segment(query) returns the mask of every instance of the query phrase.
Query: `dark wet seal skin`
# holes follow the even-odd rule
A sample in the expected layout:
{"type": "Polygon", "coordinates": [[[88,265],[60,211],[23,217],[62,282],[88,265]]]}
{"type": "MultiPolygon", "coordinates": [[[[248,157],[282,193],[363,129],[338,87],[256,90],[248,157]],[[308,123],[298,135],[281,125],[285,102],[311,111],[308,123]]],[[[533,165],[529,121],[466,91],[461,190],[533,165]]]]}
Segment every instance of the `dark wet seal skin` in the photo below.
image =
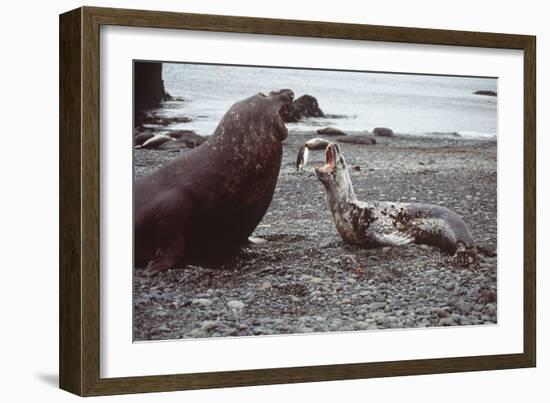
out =
{"type": "Polygon", "coordinates": [[[234,254],[248,238],[263,217],[272,199],[278,176],[282,157],[282,143],[288,133],[285,123],[294,95],[292,91],[286,89],[266,94],[260,93],[236,103],[224,115],[214,133],[204,144],[184,154],[158,170],[135,181],[134,192],[134,265],[138,268],[147,267],[143,274],[152,275],[188,263],[199,263],[212,261],[214,257],[223,259],[234,254]]]}
{"type": "Polygon", "coordinates": [[[336,227],[344,241],[368,248],[387,246],[399,246],[415,243],[435,246],[454,256],[452,261],[461,266],[478,265],[477,249],[465,223],[458,214],[441,206],[419,203],[405,203],[378,201],[362,202],[357,200],[344,157],[337,144],[330,144],[326,150],[326,164],[315,169],[316,175],[324,186],[328,205],[332,213],[336,227]]]}

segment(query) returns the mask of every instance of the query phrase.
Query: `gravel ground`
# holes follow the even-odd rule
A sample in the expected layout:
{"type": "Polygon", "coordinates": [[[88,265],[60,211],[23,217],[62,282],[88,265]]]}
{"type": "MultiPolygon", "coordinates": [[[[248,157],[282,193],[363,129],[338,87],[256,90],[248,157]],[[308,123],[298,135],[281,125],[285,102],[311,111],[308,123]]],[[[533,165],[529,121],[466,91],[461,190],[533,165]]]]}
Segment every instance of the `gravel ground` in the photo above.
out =
{"type": "MultiPolygon", "coordinates": [[[[367,250],[345,244],[338,235],[325,201],[322,186],[313,173],[313,167],[324,162],[324,151],[312,151],[306,172],[297,173],[294,164],[299,146],[317,134],[291,132],[285,143],[283,162],[277,187],[271,206],[253,235],[268,242],[246,245],[235,260],[221,267],[186,266],[150,278],[142,276],[139,268],[134,273],[134,337],[136,341],[203,337],[242,336],[420,327],[495,324],[497,320],[497,258],[482,255],[479,269],[466,269],[453,266],[448,256],[434,248],[416,245],[407,247],[367,250]]],[[[496,250],[497,231],[496,140],[477,140],[440,136],[422,138],[400,135],[392,138],[378,138],[377,146],[342,144],[341,148],[352,171],[352,178],[358,200],[389,200],[441,204],[458,212],[467,223],[476,242],[488,250],[496,250]]],[[[135,177],[149,172],[185,151],[135,150],[135,177]]]]}

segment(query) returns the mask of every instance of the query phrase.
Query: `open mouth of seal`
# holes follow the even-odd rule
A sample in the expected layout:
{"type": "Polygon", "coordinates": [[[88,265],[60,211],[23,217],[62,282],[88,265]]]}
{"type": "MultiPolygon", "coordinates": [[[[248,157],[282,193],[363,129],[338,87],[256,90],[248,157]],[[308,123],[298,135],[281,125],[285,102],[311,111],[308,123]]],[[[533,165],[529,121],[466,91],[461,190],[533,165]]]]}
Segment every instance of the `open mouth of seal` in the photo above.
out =
{"type": "Polygon", "coordinates": [[[330,173],[334,171],[336,166],[335,167],[336,157],[336,146],[333,144],[329,144],[326,149],[325,154],[325,160],[326,158],[325,165],[324,165],[317,168],[320,172],[325,173],[330,173]]]}
{"type": "Polygon", "coordinates": [[[279,113],[279,114],[283,120],[284,121],[286,122],[288,118],[290,108],[288,104],[285,104],[280,108],[279,113]]]}

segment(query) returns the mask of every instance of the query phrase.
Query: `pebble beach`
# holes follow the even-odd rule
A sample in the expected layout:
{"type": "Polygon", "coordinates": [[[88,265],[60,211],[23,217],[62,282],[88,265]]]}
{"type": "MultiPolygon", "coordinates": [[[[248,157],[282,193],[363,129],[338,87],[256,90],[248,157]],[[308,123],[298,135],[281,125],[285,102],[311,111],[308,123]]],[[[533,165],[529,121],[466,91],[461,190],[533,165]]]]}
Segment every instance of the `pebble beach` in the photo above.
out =
{"type": "MultiPolygon", "coordinates": [[[[134,341],[192,338],[257,336],[283,334],[366,331],[444,326],[471,326],[497,324],[497,256],[481,253],[479,268],[454,267],[449,256],[435,248],[419,245],[395,248],[365,249],[344,243],[337,232],[320,183],[313,172],[315,166],[324,163],[324,151],[312,151],[305,171],[297,172],[295,165],[297,151],[306,140],[320,136],[313,131],[290,131],[284,145],[283,160],[276,190],[270,208],[253,234],[257,240],[244,246],[235,260],[220,266],[185,266],[151,277],[142,276],[141,269],[134,270],[134,341]]],[[[347,160],[358,199],[432,203],[451,208],[464,218],[478,246],[490,251],[497,251],[497,138],[466,138],[451,134],[418,136],[397,133],[394,137],[376,138],[376,145],[339,144],[347,160]]],[[[134,152],[135,178],[142,176],[184,153],[185,149],[170,151],[139,149],[134,152]]]]}

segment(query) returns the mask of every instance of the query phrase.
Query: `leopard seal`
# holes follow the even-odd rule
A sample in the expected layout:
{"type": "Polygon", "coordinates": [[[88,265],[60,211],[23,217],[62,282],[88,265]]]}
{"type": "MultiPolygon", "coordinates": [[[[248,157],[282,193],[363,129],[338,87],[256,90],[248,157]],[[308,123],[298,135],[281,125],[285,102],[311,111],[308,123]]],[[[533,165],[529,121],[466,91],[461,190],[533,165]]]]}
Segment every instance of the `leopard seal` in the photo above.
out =
{"type": "Polygon", "coordinates": [[[153,275],[180,265],[210,261],[212,257],[220,258],[234,254],[247,239],[261,220],[271,202],[277,181],[282,159],[282,141],[289,135],[285,124],[294,95],[291,90],[286,89],[266,94],[260,93],[235,103],[223,116],[212,136],[203,144],[179,157],[152,173],[136,180],[134,184],[134,267],[145,267],[144,275],[153,275]]]}
{"type": "Polygon", "coordinates": [[[324,186],[327,202],[332,214],[337,230],[344,241],[367,248],[390,246],[401,246],[413,243],[435,246],[452,255],[454,262],[461,266],[467,266],[478,262],[477,249],[466,224],[458,214],[444,207],[436,205],[420,203],[404,203],[384,201],[375,201],[363,202],[357,200],[344,157],[337,144],[330,144],[326,150],[326,165],[315,168],[315,173],[324,186]]]}

